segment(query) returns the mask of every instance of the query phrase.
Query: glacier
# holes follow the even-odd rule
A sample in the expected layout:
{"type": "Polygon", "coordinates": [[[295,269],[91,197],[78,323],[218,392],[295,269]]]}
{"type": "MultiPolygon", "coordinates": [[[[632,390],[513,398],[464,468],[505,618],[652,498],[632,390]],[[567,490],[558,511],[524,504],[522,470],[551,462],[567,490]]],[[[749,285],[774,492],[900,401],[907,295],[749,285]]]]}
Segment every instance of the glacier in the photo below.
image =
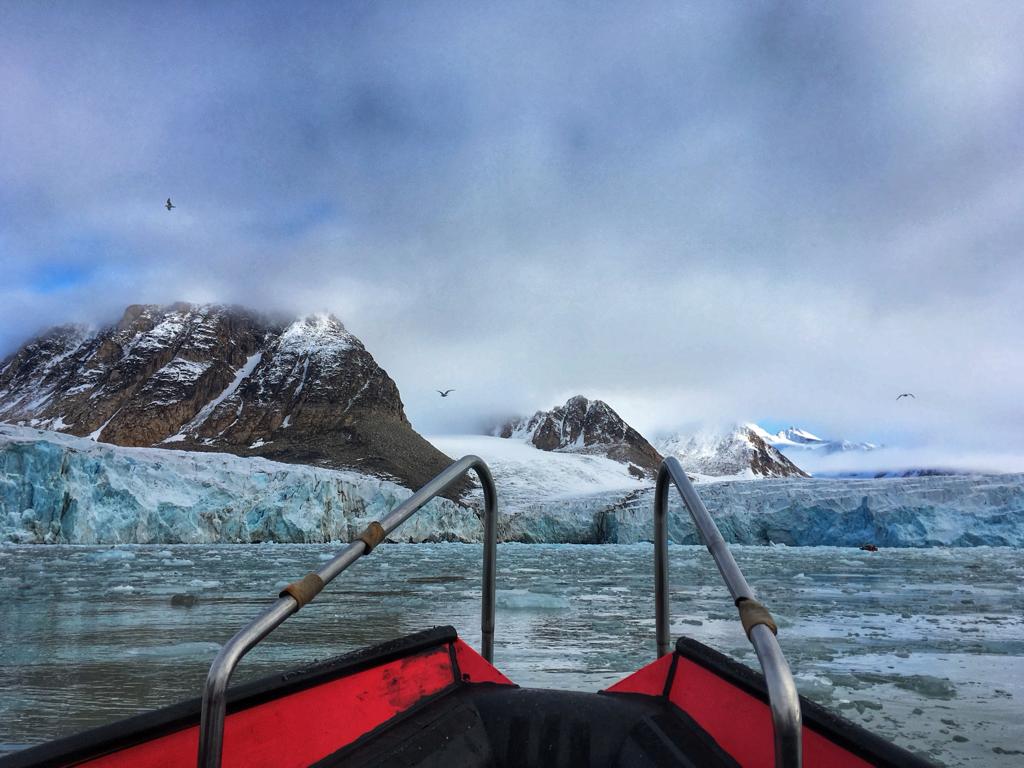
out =
{"type": "MultiPolygon", "coordinates": [[[[1024,546],[1024,474],[863,479],[769,478],[722,479],[698,475],[698,490],[728,542],[741,544],[807,546],[821,545],[858,546],[867,543],[890,547],[967,546],[1024,546]]],[[[520,442],[487,436],[427,437],[450,456],[473,452],[490,464],[503,508],[499,530],[505,540],[532,543],[636,543],[651,540],[653,528],[653,487],[630,477],[624,464],[603,457],[554,454],[520,442]]],[[[699,544],[697,532],[676,494],[670,494],[669,538],[677,544],[699,544]]]]}
{"type": "MultiPolygon", "coordinates": [[[[370,475],[224,454],[148,448],[125,448],[37,429],[0,424],[0,541],[24,543],[110,544],[299,542],[312,543],[353,540],[371,521],[378,520],[411,494],[409,490],[396,483],[370,475]]],[[[391,541],[409,542],[479,540],[480,520],[474,508],[437,498],[390,536],[391,541]]]]}
{"type": "MultiPolygon", "coordinates": [[[[314,543],[351,540],[371,521],[380,519],[411,493],[398,483],[372,475],[216,453],[121,447],[32,428],[0,424],[0,541],[19,543],[120,544],[295,542],[314,543]]],[[[864,479],[783,478],[701,483],[698,489],[728,542],[756,545],[926,547],[1006,546],[1024,548],[1024,474],[864,479]]],[[[476,453],[491,464],[499,499],[499,537],[504,541],[531,543],[636,543],[652,540],[653,487],[629,475],[622,464],[601,457],[557,455],[486,436],[435,439],[435,444],[453,454],[476,453]]],[[[480,541],[481,491],[476,487],[460,503],[438,498],[388,537],[395,542],[480,541]]],[[[673,493],[668,532],[673,543],[692,544],[699,541],[688,515],[673,493]]]]}
{"type": "MultiPolygon", "coordinates": [[[[1024,546],[1024,474],[1010,475],[946,476],[867,479],[839,479],[793,478],[715,483],[700,486],[699,492],[726,540],[732,543],[799,546],[858,546],[868,543],[883,547],[913,547],[1024,546]]],[[[651,540],[653,491],[648,491],[605,512],[603,527],[608,542],[629,543],[651,540]]],[[[680,501],[672,496],[668,525],[670,541],[681,544],[699,544],[697,533],[680,501]]]]}

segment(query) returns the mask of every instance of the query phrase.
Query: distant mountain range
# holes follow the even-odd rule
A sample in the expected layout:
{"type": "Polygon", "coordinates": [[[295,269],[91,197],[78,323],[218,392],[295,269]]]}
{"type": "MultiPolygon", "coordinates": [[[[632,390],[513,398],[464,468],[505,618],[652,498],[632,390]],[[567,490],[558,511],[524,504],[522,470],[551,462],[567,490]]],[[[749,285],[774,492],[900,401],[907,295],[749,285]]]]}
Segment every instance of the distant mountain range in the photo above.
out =
{"type": "Polygon", "coordinates": [[[866,442],[853,442],[845,440],[832,440],[819,437],[806,430],[792,426],[772,434],[755,424],[745,425],[768,444],[773,446],[781,451],[796,455],[803,451],[815,451],[827,454],[856,451],[870,451],[882,448],[883,446],[866,442]]]}
{"type": "Polygon", "coordinates": [[[495,430],[494,434],[507,439],[521,440],[543,450],[595,455],[599,454],[628,465],[630,472],[638,477],[655,475],[664,455],[677,455],[687,472],[699,478],[748,479],[770,477],[808,476],[801,469],[746,424],[725,432],[707,431],[696,434],[676,434],[652,444],[618,415],[607,403],[578,395],[548,411],[538,411],[531,417],[512,420],[495,430]]]}
{"type": "MultiPolygon", "coordinates": [[[[418,434],[406,417],[397,385],[337,318],[324,314],[275,319],[243,307],[179,303],[167,306],[131,305],[116,325],[94,329],[68,325],[49,330],[0,363],[0,420],[125,446],[150,446],[200,451],[218,451],[376,474],[415,488],[440,471],[450,459],[418,434]]],[[[544,451],[612,459],[629,482],[651,481],[665,455],[676,455],[690,474],[701,480],[808,476],[800,467],[801,457],[877,449],[876,444],[824,439],[795,426],[772,434],[753,423],[722,430],[672,434],[652,442],[630,425],[607,403],[576,395],[563,404],[497,426],[493,435],[544,451]]],[[[602,469],[605,484],[614,480],[602,469]]]]}
{"type": "MultiPolygon", "coordinates": [[[[874,451],[878,445],[824,439],[796,426],[771,434],[754,423],[648,439],[605,402],[578,395],[559,405],[499,424],[492,435],[419,436],[407,419],[397,385],[337,318],[324,314],[278,319],[236,306],[176,304],[128,306],[119,322],[106,328],[56,327],[29,342],[0,363],[0,423],[0,454],[0,541],[66,543],[349,540],[450,463],[450,456],[480,455],[491,465],[499,495],[499,534],[504,540],[594,543],[648,541],[654,477],[664,455],[677,456],[717,515],[726,515],[722,533],[744,543],[835,544],[1019,544],[1020,480],[981,482],[967,478],[911,478],[881,481],[805,480],[807,467],[822,467],[821,457],[843,458],[840,468],[854,467],[853,451],[874,451]],[[969,497],[972,513],[964,517],[960,497],[969,497]]],[[[468,480],[405,525],[394,541],[479,540],[482,490],[468,480]]],[[[937,474],[946,470],[908,469],[895,472],[842,472],[842,476],[862,478],[937,474]]],[[[692,528],[677,516],[669,528],[674,541],[694,542],[692,528]]]]}

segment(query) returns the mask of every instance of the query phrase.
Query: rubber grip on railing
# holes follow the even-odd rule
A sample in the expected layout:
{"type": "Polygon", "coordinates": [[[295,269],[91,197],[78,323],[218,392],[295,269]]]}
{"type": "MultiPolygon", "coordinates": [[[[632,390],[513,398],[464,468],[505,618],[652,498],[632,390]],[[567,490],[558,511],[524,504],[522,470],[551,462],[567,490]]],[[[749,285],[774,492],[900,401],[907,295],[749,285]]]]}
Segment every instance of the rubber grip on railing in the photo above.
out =
{"type": "Polygon", "coordinates": [[[279,593],[279,597],[290,596],[298,602],[297,611],[314,599],[316,596],[325,586],[324,582],[318,574],[310,572],[301,579],[292,583],[287,586],[279,593]]]}
{"type": "Polygon", "coordinates": [[[365,544],[364,556],[369,554],[374,548],[384,540],[386,533],[382,525],[379,522],[375,521],[370,523],[364,531],[356,538],[365,544]]]}
{"type": "Polygon", "coordinates": [[[777,635],[777,626],[767,608],[759,602],[750,598],[739,598],[736,603],[743,628],[748,638],[754,626],[765,625],[770,629],[772,633],[777,635]]]}

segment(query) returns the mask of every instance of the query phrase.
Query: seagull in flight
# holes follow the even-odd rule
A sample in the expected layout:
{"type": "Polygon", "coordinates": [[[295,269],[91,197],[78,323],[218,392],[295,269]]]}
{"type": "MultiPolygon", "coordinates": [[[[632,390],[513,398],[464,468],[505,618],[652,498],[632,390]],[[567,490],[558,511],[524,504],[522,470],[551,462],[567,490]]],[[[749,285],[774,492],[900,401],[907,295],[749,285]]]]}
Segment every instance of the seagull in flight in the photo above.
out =
{"type": "Polygon", "coordinates": [[[441,396],[443,398],[447,397],[451,392],[456,391],[453,389],[449,389],[444,391],[436,390],[441,396]]]}
{"type": "Polygon", "coordinates": [[[166,210],[170,211],[177,206],[172,205],[172,202],[170,198],[168,198],[165,204],[166,210]]]}
{"type": "Polygon", "coordinates": [[[905,397],[910,397],[916,399],[916,396],[912,393],[903,393],[898,395],[897,400],[898,400],[905,397]]]}

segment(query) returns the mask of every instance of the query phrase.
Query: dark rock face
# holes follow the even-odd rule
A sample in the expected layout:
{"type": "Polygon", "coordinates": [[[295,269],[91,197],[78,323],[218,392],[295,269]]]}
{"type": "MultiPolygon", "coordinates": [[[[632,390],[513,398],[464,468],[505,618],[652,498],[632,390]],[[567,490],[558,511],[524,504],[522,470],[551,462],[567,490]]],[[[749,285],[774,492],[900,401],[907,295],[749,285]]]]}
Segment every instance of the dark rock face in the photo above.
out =
{"type": "Polygon", "coordinates": [[[743,428],[743,435],[750,445],[749,459],[751,468],[755,475],[767,477],[809,477],[806,473],[774,447],[768,444],[758,435],[748,428],[743,428]]]}
{"type": "Polygon", "coordinates": [[[0,367],[0,418],[124,445],[152,445],[173,434],[183,419],[221,391],[232,380],[235,367],[260,345],[266,331],[252,313],[220,307],[195,307],[177,303],[168,307],[129,306],[118,325],[97,331],[71,326],[55,328],[26,345],[0,367]]]}
{"type": "Polygon", "coordinates": [[[624,421],[612,408],[602,401],[575,396],[564,404],[549,411],[539,411],[528,419],[513,420],[503,425],[496,433],[503,438],[515,437],[527,440],[541,450],[585,453],[604,455],[617,461],[634,465],[629,469],[634,474],[641,470],[651,474],[656,473],[663,458],[646,439],[624,421]]]}
{"type": "Polygon", "coordinates": [[[175,304],[168,307],[130,305],[117,325],[93,331],[75,326],[60,326],[31,341],[0,365],[0,421],[20,423],[122,445],[212,450],[389,475],[408,486],[419,487],[450,461],[413,430],[406,417],[396,384],[335,317],[311,316],[291,322],[276,321],[239,307],[175,304]]]}

